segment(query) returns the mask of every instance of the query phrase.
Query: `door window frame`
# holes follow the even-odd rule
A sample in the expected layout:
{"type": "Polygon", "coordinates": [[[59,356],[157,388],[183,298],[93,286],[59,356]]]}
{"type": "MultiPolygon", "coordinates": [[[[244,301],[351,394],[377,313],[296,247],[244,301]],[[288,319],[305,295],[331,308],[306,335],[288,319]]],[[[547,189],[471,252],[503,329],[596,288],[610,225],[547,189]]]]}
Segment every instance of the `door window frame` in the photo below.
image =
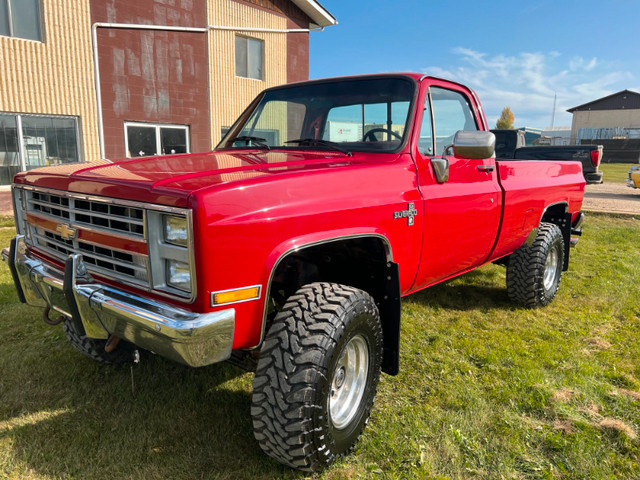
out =
{"type": "MultiPolygon", "coordinates": [[[[480,130],[473,102],[470,101],[469,97],[465,92],[447,87],[438,85],[430,85],[428,88],[428,97],[430,105],[430,109],[432,124],[432,131],[434,147],[434,152],[438,152],[439,149],[444,150],[445,145],[439,145],[437,134],[438,134],[438,121],[436,117],[439,113],[436,110],[433,99],[433,89],[454,93],[463,99],[469,115],[475,126],[475,131],[480,130]]],[[[463,112],[465,117],[467,113],[463,112]]]]}

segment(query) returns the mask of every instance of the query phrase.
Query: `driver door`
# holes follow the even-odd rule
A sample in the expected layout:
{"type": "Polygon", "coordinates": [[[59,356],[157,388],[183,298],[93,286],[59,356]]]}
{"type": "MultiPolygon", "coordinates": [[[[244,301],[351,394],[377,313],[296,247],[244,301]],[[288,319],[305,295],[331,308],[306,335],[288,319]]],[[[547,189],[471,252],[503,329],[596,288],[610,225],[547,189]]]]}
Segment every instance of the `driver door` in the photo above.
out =
{"type": "Polygon", "coordinates": [[[468,92],[462,87],[458,90],[432,83],[426,92],[420,135],[414,151],[414,157],[418,172],[418,185],[423,198],[425,218],[421,259],[413,290],[421,288],[482,264],[488,258],[497,238],[501,212],[501,193],[497,180],[495,158],[479,159],[467,159],[454,156],[452,149],[444,153],[445,146],[453,144],[453,137],[458,130],[479,130],[479,120],[468,92]],[[437,183],[431,160],[444,157],[449,161],[449,180],[437,183]]]}

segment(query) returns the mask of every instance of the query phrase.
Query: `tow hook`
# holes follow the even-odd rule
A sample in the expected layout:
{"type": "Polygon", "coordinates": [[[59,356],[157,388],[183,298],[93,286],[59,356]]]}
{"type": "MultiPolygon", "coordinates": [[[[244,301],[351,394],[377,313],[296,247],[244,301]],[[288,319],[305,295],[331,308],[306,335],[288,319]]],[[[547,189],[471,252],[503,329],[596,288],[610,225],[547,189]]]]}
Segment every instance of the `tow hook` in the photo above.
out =
{"type": "Polygon", "coordinates": [[[570,232],[570,246],[574,248],[577,244],[579,239],[576,237],[580,237],[582,234],[582,225],[585,219],[585,214],[581,211],[579,215],[575,220],[570,232]]]}
{"type": "Polygon", "coordinates": [[[109,353],[115,350],[117,347],[121,339],[117,336],[115,335],[111,335],[108,339],[106,343],[104,348],[105,352],[109,353]]]}
{"type": "Polygon", "coordinates": [[[54,319],[49,318],[49,313],[52,307],[48,306],[43,310],[42,317],[44,322],[49,325],[54,326],[59,324],[64,320],[64,316],[62,315],[54,319]]]}
{"type": "Polygon", "coordinates": [[[582,234],[582,230],[573,228],[572,227],[570,241],[570,246],[574,248],[577,244],[579,240],[579,238],[582,234]]]}

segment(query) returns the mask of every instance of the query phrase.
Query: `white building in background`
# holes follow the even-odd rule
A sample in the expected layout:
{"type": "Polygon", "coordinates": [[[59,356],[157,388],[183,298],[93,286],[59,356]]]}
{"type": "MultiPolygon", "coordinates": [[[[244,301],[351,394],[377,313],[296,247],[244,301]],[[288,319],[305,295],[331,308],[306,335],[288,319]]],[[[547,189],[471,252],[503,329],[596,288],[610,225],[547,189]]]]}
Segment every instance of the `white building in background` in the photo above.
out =
{"type": "Polygon", "coordinates": [[[556,146],[571,145],[571,126],[560,126],[558,127],[548,127],[542,130],[541,137],[535,142],[539,145],[549,145],[556,146]]]}
{"type": "Polygon", "coordinates": [[[568,112],[573,114],[572,133],[572,138],[578,145],[583,139],[596,140],[603,140],[636,139],[640,138],[640,93],[624,90],[616,93],[567,110],[568,112]]]}
{"type": "Polygon", "coordinates": [[[567,110],[573,115],[571,138],[573,144],[600,144],[604,147],[603,162],[610,163],[638,163],[640,159],[640,93],[628,90],[624,90],[613,94],[567,110]]]}

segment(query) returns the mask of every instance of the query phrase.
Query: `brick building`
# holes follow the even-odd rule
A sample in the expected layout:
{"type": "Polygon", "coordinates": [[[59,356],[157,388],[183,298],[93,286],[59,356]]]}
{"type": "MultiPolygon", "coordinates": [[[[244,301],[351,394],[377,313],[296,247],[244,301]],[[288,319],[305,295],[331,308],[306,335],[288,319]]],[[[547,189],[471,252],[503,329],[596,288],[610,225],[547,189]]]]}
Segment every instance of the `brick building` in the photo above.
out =
{"type": "Polygon", "coordinates": [[[336,24],[336,20],[316,0],[138,0],[75,0],[73,6],[62,0],[0,0],[0,165],[0,185],[9,185],[14,172],[44,165],[90,160],[101,157],[116,158],[210,150],[218,143],[222,134],[257,93],[267,87],[308,78],[309,50],[309,30],[336,24]]]}

